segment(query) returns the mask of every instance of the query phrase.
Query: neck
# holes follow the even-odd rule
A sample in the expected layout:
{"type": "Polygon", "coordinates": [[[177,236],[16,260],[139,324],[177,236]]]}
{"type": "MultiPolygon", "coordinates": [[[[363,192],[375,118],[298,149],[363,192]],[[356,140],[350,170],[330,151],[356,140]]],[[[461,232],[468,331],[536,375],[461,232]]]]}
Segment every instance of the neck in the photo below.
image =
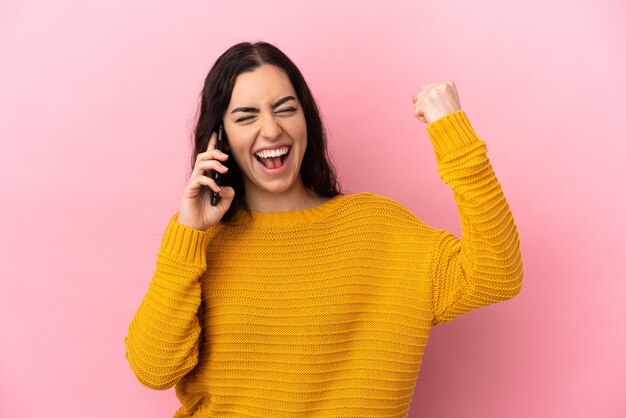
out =
{"type": "Polygon", "coordinates": [[[297,181],[294,185],[284,192],[274,193],[261,190],[253,185],[246,185],[246,201],[251,211],[259,212],[284,212],[305,209],[314,206],[318,203],[319,198],[315,193],[304,186],[299,176],[297,181]]]}

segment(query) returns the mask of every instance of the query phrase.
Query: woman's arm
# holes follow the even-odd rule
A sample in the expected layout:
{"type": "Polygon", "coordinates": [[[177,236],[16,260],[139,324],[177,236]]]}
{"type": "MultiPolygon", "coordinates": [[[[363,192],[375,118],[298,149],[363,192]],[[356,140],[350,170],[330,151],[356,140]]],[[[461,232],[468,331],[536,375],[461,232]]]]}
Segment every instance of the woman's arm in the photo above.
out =
{"type": "Polygon", "coordinates": [[[200,231],[177,222],[178,212],[171,219],[164,234],[157,258],[155,271],[148,289],[130,325],[125,339],[126,357],[137,379],[144,385],[153,389],[163,390],[172,387],[198,363],[200,326],[198,312],[201,301],[201,288],[199,278],[206,269],[206,248],[214,230],[200,231]]]}
{"type": "Polygon", "coordinates": [[[510,210],[486,154],[486,145],[474,132],[464,111],[458,110],[439,118],[426,126],[433,146],[438,165],[438,173],[442,180],[452,188],[461,219],[462,239],[445,230],[440,230],[435,238],[434,254],[431,270],[433,290],[433,325],[450,321],[462,314],[473,309],[512,298],[521,291],[523,272],[518,233],[510,210]]]}

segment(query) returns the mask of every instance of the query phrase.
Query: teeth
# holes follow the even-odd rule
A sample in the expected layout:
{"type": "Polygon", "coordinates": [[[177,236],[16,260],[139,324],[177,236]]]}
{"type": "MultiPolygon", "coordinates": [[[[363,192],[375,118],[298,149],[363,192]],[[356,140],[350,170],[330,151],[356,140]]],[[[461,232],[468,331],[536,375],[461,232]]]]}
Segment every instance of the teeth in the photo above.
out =
{"type": "Polygon", "coordinates": [[[289,150],[289,146],[285,146],[275,150],[264,150],[257,153],[256,154],[259,158],[278,157],[287,154],[289,150]]]}

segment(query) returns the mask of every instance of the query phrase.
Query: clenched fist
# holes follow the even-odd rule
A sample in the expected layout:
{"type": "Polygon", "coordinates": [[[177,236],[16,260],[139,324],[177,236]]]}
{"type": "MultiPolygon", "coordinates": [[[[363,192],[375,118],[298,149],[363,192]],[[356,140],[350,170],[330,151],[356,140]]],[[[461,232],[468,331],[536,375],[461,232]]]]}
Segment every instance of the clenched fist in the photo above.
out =
{"type": "Polygon", "coordinates": [[[461,110],[460,103],[455,84],[451,80],[424,85],[419,93],[413,96],[412,100],[414,104],[414,116],[422,122],[428,124],[450,113],[461,110]]]}

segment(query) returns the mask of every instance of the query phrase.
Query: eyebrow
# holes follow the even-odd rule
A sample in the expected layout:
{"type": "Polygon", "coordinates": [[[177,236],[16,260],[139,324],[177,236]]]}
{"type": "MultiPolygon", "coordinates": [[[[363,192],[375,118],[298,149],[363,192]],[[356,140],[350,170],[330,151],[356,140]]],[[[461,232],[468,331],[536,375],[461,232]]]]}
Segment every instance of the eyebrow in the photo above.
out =
{"type": "MultiPolygon", "coordinates": [[[[231,111],[231,114],[237,112],[249,112],[258,113],[261,111],[260,110],[254,107],[237,107],[231,111]]],[[[271,105],[272,109],[273,109],[290,100],[295,100],[295,96],[286,96],[279,99],[273,104],[271,105]]]]}

